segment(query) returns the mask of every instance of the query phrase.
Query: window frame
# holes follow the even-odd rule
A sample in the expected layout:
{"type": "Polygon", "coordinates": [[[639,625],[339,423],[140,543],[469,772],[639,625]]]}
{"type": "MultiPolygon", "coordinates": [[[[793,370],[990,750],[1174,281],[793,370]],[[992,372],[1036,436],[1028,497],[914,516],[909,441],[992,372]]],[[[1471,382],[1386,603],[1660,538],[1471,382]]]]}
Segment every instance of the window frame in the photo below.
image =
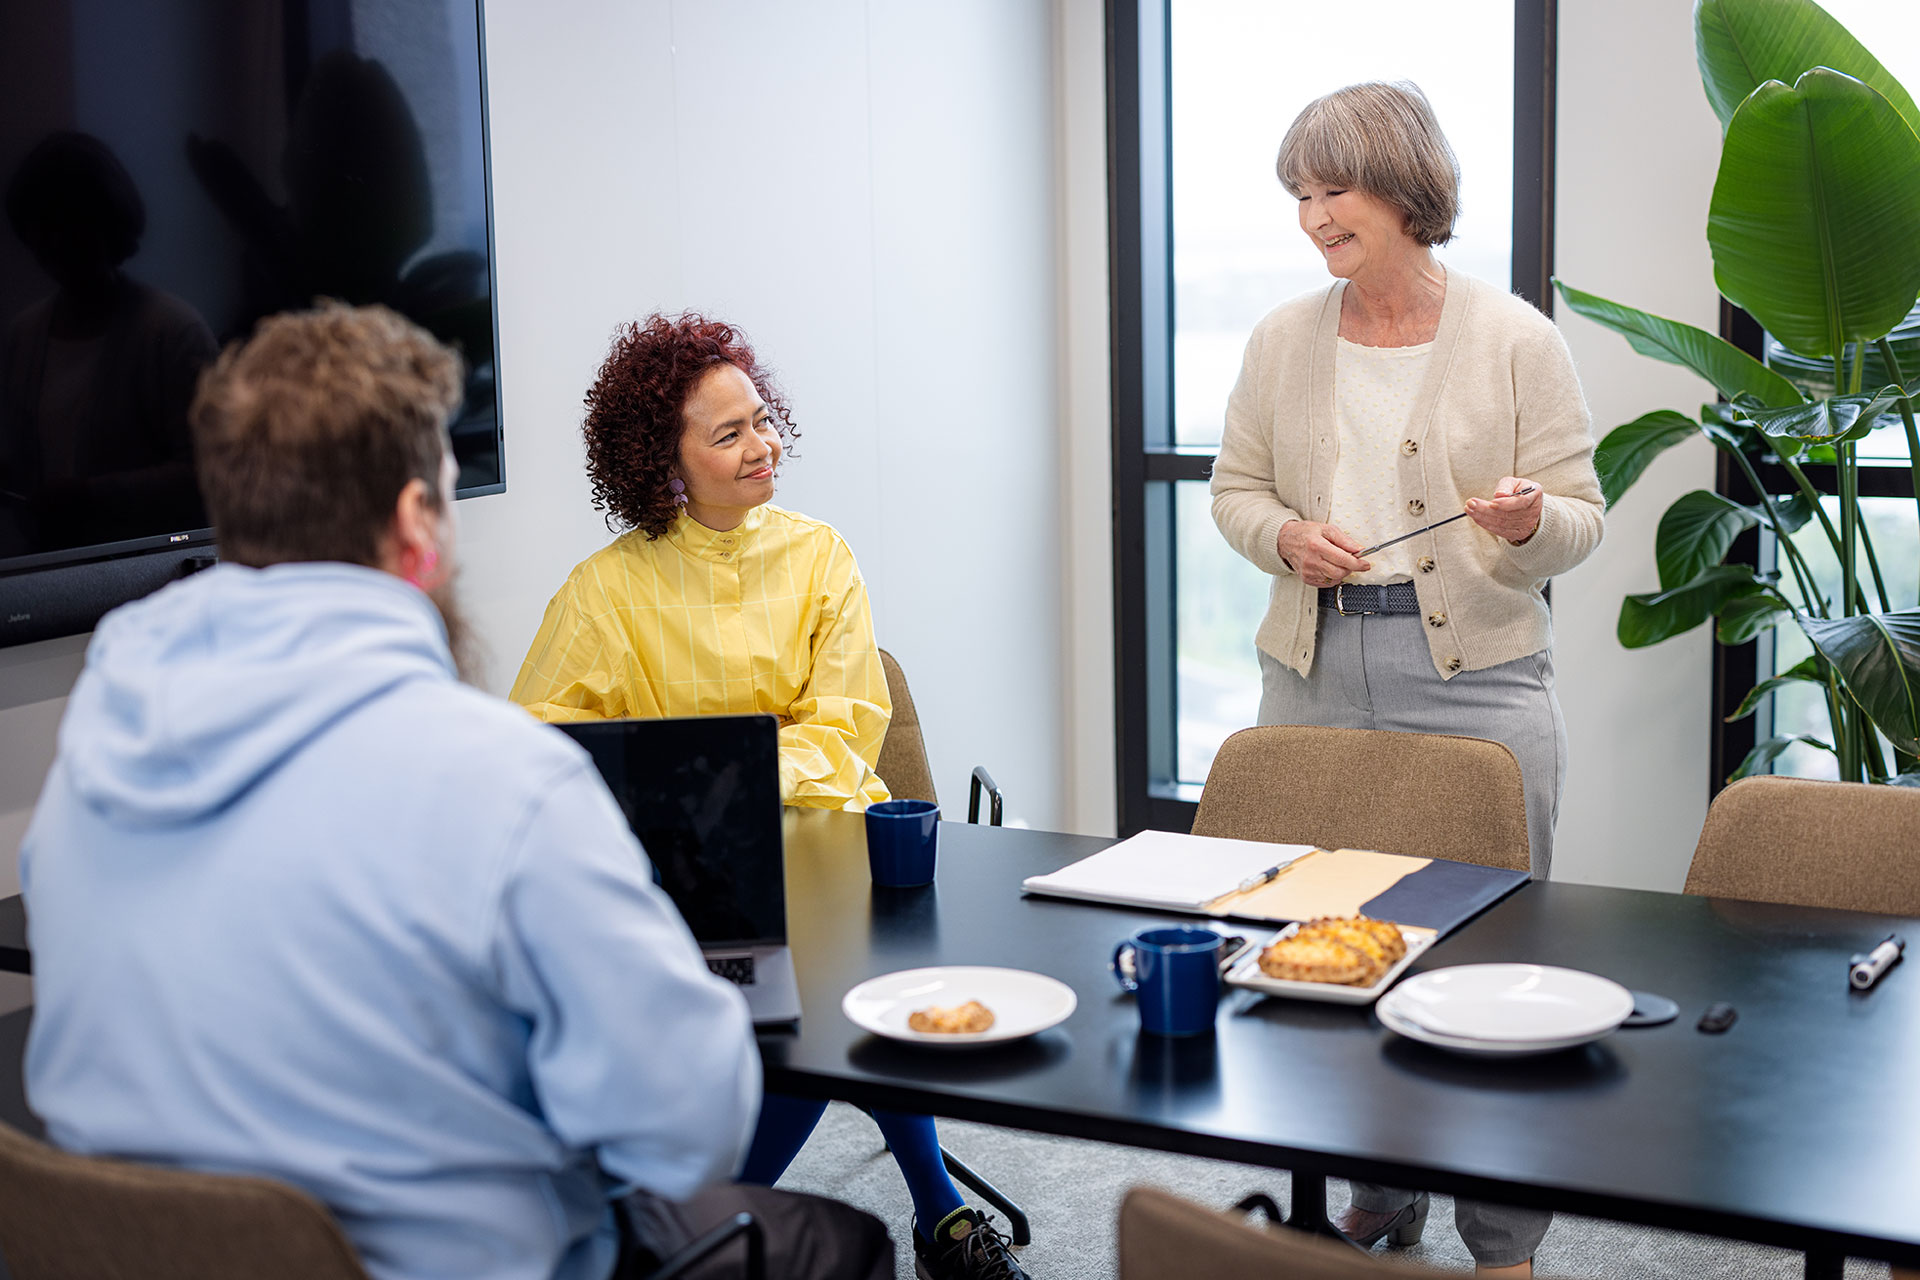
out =
{"type": "MultiPolygon", "coordinates": [[[[1173,482],[1209,480],[1214,451],[1174,445],[1170,0],[1106,0],[1111,355],[1117,827],[1123,837],[1147,828],[1188,831],[1197,805],[1197,788],[1173,781],[1178,724],[1176,634],[1178,564],[1174,545],[1173,482]]],[[[1557,23],[1557,0],[1514,0],[1513,290],[1551,317],[1557,23]]]]}

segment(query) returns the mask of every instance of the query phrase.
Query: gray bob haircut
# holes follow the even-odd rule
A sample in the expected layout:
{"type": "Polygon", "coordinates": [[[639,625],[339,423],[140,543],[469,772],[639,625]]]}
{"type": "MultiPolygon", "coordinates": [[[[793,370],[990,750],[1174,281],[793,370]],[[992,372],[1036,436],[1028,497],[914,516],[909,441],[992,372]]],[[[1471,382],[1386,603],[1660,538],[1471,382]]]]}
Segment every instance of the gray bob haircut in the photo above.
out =
{"type": "Polygon", "coordinates": [[[1459,166],[1422,90],[1410,82],[1367,82],[1339,89],[1310,103],[1291,125],[1282,142],[1276,164],[1277,175],[1288,192],[1298,198],[1303,184],[1312,183],[1361,190],[1403,211],[1409,235],[1425,245],[1436,246],[1450,242],[1458,213],[1459,166]]]}

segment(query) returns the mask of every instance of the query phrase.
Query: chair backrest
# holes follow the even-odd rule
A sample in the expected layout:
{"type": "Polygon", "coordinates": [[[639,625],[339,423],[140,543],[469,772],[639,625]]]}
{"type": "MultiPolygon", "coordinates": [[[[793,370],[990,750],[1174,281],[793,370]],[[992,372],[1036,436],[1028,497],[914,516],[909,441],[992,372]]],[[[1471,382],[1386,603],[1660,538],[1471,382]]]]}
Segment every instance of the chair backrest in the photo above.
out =
{"type": "Polygon", "coordinates": [[[1530,867],[1524,792],[1518,761],[1504,744],[1474,738],[1290,725],[1254,727],[1233,734],[1222,745],[1204,786],[1193,828],[1194,834],[1434,857],[1524,871],[1530,867]]]}
{"type": "Polygon", "coordinates": [[[324,1207],[309,1194],[268,1179],[196,1173],[65,1153],[0,1124],[0,1253],[13,1280],[101,1280],[118,1276],[146,1280],[256,1280],[267,1275],[287,1280],[368,1280],[355,1252],[324,1207]]]}
{"type": "Polygon", "coordinates": [[[1715,797],[1705,821],[1685,883],[1686,893],[1755,901],[1920,916],[1920,789],[1759,775],[1734,782],[1715,797]]]}
{"type": "Polygon", "coordinates": [[[1441,1272],[1407,1263],[1373,1259],[1346,1245],[1287,1229],[1263,1230],[1157,1189],[1141,1187],[1129,1191],[1120,1207],[1118,1248],[1119,1280],[1186,1280],[1190,1277],[1284,1277],[1288,1280],[1383,1280],[1441,1276],[1441,1272]]]}
{"type": "Polygon", "coordinates": [[[879,652],[892,704],[892,714],[883,743],[876,770],[893,798],[938,802],[919,719],[904,673],[891,654],[882,648],[879,652]]]}

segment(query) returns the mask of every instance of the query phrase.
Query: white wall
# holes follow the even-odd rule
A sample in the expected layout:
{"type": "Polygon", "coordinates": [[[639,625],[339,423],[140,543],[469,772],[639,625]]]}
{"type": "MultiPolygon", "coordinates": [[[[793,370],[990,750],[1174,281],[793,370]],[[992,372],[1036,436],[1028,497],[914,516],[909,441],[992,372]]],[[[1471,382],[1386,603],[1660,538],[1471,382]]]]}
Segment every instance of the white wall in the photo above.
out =
{"type": "MultiPolygon", "coordinates": [[[[1708,792],[1711,640],[1705,628],[1649,649],[1626,651],[1614,636],[1621,597],[1657,587],[1652,551],[1656,523],[1670,501],[1689,489],[1713,487],[1712,447],[1698,440],[1665,454],[1609,514],[1604,542],[1592,559],[1554,584],[1555,660],[1570,742],[1569,775],[1560,813],[1553,873],[1557,879],[1678,890],[1705,814],[1708,792]]],[[[1668,0],[1560,0],[1555,271],[1572,286],[1717,332],[1718,302],[1704,230],[1719,148],[1719,128],[1702,92],[1694,57],[1689,6],[1668,0]]],[[[1710,386],[1681,368],[1638,355],[1618,336],[1560,306],[1555,313],[1574,355],[1599,435],[1654,408],[1691,412],[1714,397],[1710,386]]]]}

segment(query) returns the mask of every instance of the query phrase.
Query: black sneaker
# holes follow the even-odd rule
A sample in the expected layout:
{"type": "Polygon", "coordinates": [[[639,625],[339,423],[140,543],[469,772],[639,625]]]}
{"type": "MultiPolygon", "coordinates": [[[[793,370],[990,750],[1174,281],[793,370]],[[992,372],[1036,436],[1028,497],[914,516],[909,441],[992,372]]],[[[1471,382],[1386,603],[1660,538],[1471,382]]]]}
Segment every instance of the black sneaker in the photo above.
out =
{"type": "Polygon", "coordinates": [[[934,1230],[931,1240],[923,1236],[916,1222],[912,1235],[920,1280],[1031,1280],[1012,1255],[1009,1238],[992,1225],[991,1219],[970,1208],[962,1207],[945,1217],[934,1230]]]}

